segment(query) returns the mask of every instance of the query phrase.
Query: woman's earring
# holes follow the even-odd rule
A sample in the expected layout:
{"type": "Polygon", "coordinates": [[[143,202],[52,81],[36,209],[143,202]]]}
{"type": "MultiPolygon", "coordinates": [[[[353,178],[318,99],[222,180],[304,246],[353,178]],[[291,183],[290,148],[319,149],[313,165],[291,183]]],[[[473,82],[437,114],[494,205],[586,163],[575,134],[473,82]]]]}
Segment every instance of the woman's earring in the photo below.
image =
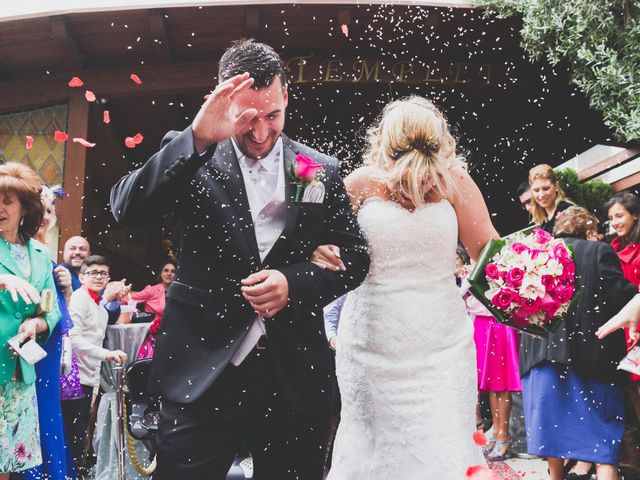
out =
{"type": "Polygon", "coordinates": [[[24,217],[25,216],[21,217],[20,224],[20,226],[23,226],[24,222],[24,217]]]}

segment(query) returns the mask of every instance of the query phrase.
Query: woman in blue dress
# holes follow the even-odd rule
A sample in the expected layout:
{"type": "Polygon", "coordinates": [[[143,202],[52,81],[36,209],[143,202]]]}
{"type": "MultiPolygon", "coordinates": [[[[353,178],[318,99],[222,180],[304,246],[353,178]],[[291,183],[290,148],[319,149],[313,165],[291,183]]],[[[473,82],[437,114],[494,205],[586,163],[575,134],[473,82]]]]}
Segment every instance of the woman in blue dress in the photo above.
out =
{"type": "MultiPolygon", "coordinates": [[[[76,476],[70,450],[64,430],[60,398],[61,394],[60,387],[61,363],[63,338],[73,325],[67,309],[67,302],[72,292],[70,274],[68,270],[52,262],[58,302],[61,315],[61,320],[52,331],[48,340],[43,346],[48,356],[36,364],[36,385],[40,430],[40,439],[42,455],[42,464],[26,471],[12,474],[11,480],[75,480],[76,476]]],[[[43,220],[34,238],[46,246],[48,233],[56,224],[54,189],[44,186],[41,195],[45,210],[43,220]]]]}

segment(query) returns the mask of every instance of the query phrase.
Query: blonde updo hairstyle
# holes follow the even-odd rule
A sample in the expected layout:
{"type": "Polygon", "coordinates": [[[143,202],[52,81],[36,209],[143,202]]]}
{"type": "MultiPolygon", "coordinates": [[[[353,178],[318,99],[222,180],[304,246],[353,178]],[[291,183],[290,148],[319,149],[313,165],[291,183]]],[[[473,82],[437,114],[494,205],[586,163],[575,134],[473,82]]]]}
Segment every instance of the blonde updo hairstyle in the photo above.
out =
{"type": "Polygon", "coordinates": [[[418,95],[390,102],[383,110],[378,120],[367,132],[368,145],[364,156],[365,164],[377,166],[381,172],[381,178],[393,193],[411,201],[414,207],[419,207],[431,199],[451,197],[454,185],[451,167],[456,164],[463,164],[462,160],[456,156],[456,142],[450,132],[443,114],[428,100],[418,95]]]}
{"type": "Polygon", "coordinates": [[[55,192],[61,188],[60,185],[57,185],[50,187],[45,184],[42,184],[41,199],[45,210],[50,207],[52,209],[51,218],[50,222],[45,233],[45,238],[48,242],[51,236],[52,230],[56,227],[57,221],[57,217],[55,207],[55,199],[56,197],[55,192]]]}
{"type": "MultiPolygon", "coordinates": [[[[547,164],[539,164],[530,169],[528,179],[529,186],[532,186],[533,182],[537,179],[549,180],[553,183],[557,191],[554,206],[554,211],[562,200],[570,202],[568,203],[573,203],[566,196],[555,172],[551,166],[547,164]]],[[[531,204],[531,216],[534,223],[538,225],[545,223],[548,219],[548,214],[546,210],[535,201],[535,195],[531,204]]]]}

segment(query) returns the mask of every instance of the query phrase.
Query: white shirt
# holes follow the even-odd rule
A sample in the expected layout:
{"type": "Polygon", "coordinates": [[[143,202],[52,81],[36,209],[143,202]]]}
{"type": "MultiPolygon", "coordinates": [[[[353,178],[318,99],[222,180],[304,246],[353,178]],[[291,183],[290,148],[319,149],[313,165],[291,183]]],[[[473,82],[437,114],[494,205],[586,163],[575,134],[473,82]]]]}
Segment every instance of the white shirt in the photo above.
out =
{"type": "MultiPolygon", "coordinates": [[[[285,181],[283,161],[283,140],[279,138],[271,151],[263,159],[257,160],[248,157],[241,152],[233,139],[232,141],[243,178],[253,222],[260,260],[264,260],[284,229],[286,208],[285,199],[285,181]]],[[[239,365],[254,347],[261,336],[266,334],[264,319],[257,315],[247,335],[231,360],[232,365],[239,365]]]]}
{"type": "Polygon", "coordinates": [[[69,305],[69,312],[74,325],[69,333],[73,352],[75,354],[79,370],[80,383],[85,386],[94,387],[99,385],[101,362],[105,360],[109,350],[102,347],[108,322],[108,312],[103,306],[95,303],[85,288],[81,287],[72,293],[69,305]]]}

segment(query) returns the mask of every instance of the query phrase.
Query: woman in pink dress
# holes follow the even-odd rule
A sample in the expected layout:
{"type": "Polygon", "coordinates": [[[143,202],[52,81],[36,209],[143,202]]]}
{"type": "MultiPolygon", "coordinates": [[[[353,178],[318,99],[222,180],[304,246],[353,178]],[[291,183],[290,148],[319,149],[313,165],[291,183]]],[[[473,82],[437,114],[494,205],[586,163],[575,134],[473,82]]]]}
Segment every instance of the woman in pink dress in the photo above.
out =
{"type": "Polygon", "coordinates": [[[509,456],[512,441],[509,437],[509,423],[512,401],[512,392],[521,392],[521,385],[518,367],[519,363],[519,340],[517,331],[496,321],[489,311],[468,291],[470,285],[464,275],[461,282],[461,294],[466,304],[468,314],[474,321],[474,339],[476,347],[478,378],[478,391],[489,393],[489,399],[493,422],[493,433],[484,449],[488,461],[501,461],[509,456]]]}
{"type": "Polygon", "coordinates": [[[154,314],[155,316],[149,328],[148,335],[141,347],[138,354],[138,359],[153,357],[155,345],[155,335],[159,329],[161,318],[164,312],[166,293],[174,278],[176,269],[176,262],[173,260],[167,260],[162,267],[159,274],[159,283],[146,286],[142,291],[136,292],[131,292],[131,299],[139,303],[144,303],[144,311],[154,314]]]}

